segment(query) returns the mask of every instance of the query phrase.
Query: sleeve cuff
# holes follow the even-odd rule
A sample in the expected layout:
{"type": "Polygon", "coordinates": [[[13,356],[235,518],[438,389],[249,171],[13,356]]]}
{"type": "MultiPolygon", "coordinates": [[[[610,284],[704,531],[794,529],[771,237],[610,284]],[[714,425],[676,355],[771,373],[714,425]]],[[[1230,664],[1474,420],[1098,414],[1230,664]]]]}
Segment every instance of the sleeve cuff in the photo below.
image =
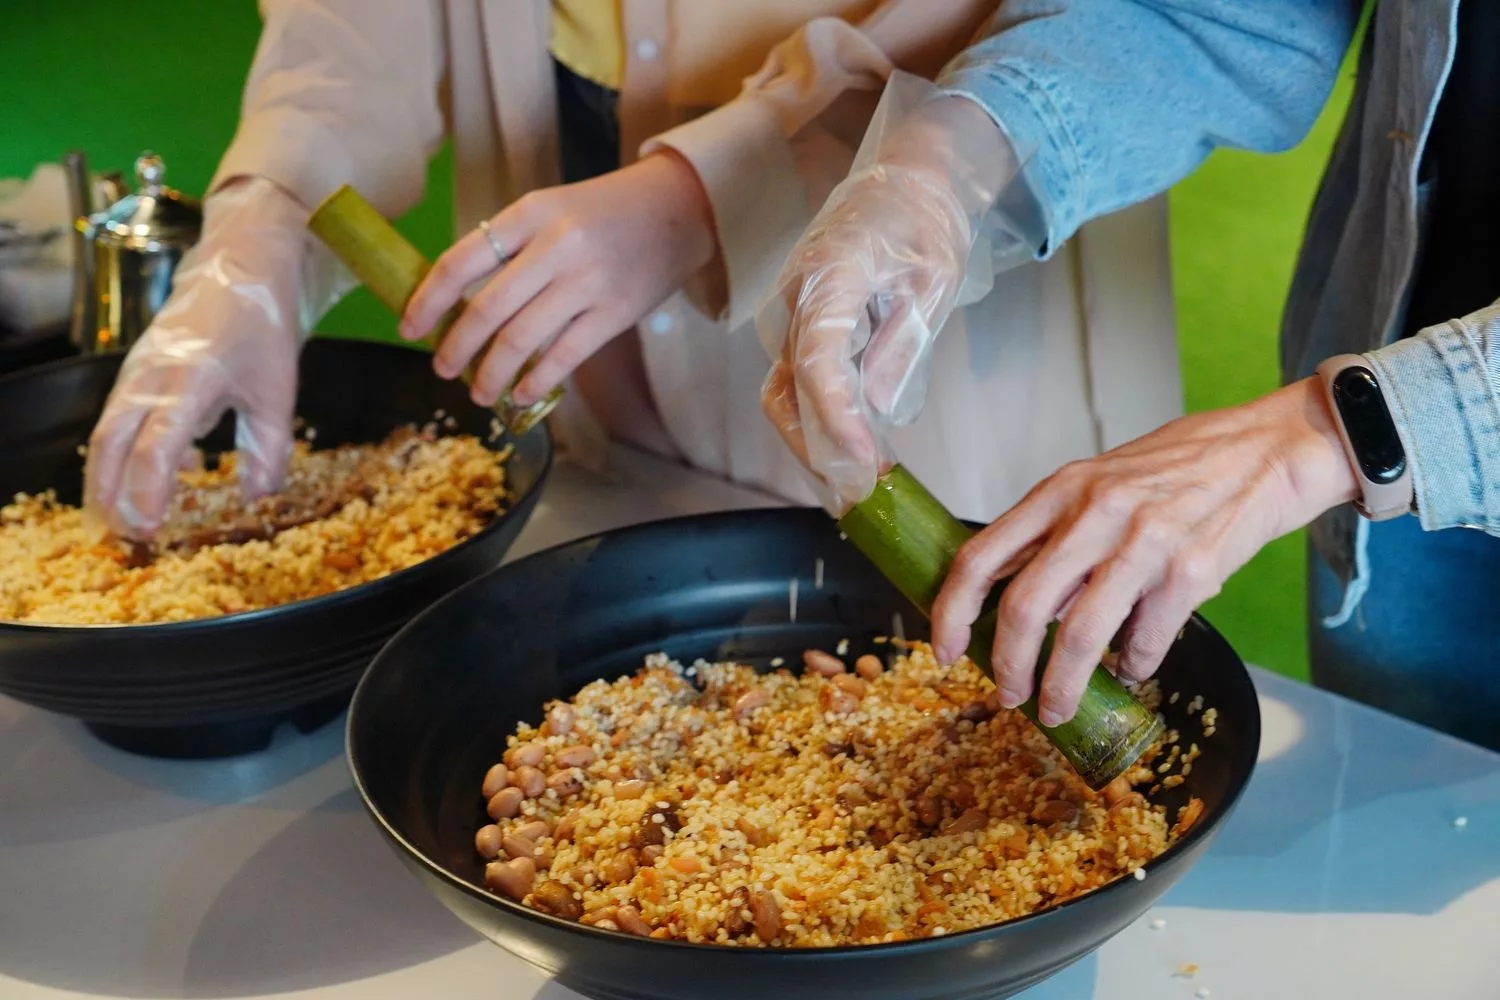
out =
{"type": "Polygon", "coordinates": [[[1047,259],[1081,226],[1080,199],[1073,194],[1079,190],[1079,155],[1047,93],[1036,83],[1001,64],[982,68],[964,68],[943,76],[937,83],[944,94],[969,100],[984,110],[1006,136],[1024,168],[1022,173],[1039,216],[1036,227],[1038,258],[1047,259]]]}
{"type": "MultiPolygon", "coordinates": [[[[759,300],[779,274],[784,259],[811,216],[791,145],[783,134],[774,108],[765,102],[743,98],[647,141],[640,152],[643,156],[667,146],[693,166],[710,200],[718,240],[719,262],[711,266],[722,269],[722,289],[706,311],[735,328],[753,317],[759,300]]],[[[704,275],[696,285],[701,289],[713,288],[712,276],[704,275]]]]}
{"type": "Polygon", "coordinates": [[[1492,309],[1430,329],[1366,355],[1381,382],[1410,464],[1419,518],[1425,531],[1470,526],[1500,535],[1500,431],[1500,402],[1489,383],[1484,354],[1470,325],[1482,316],[1482,322],[1500,324],[1500,310],[1492,309]]]}
{"type": "Polygon", "coordinates": [[[400,215],[420,201],[425,185],[425,163],[397,164],[389,149],[378,151],[364,148],[357,135],[346,134],[298,110],[280,108],[261,111],[243,120],[209,187],[210,194],[237,176],[254,175],[269,178],[293,196],[310,212],[343,184],[353,184],[381,213],[392,219],[400,215]],[[377,170],[360,170],[358,164],[379,165],[377,170]]]}

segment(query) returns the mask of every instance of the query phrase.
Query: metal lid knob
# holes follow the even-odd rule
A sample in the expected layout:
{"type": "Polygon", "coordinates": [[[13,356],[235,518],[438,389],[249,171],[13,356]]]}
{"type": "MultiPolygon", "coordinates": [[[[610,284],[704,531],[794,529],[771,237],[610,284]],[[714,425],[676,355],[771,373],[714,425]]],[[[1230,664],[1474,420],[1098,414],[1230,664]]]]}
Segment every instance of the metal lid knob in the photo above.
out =
{"type": "Polygon", "coordinates": [[[161,158],[152,152],[146,151],[141,154],[135,162],[134,169],[138,185],[153,191],[161,186],[165,171],[165,167],[161,158]]]}
{"type": "Polygon", "coordinates": [[[136,159],[134,168],[139,188],[90,218],[89,223],[98,240],[104,244],[151,252],[167,248],[183,249],[195,243],[201,231],[202,215],[200,204],[163,184],[165,168],[162,158],[147,150],[136,159]]]}

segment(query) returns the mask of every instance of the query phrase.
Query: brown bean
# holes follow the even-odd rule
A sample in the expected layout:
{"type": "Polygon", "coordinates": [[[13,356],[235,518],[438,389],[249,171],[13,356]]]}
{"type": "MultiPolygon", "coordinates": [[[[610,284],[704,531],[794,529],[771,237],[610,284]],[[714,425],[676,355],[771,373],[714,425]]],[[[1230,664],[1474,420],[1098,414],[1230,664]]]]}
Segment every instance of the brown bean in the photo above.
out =
{"type": "Polygon", "coordinates": [[[751,925],[750,921],[745,915],[749,909],[749,890],[745,887],[740,887],[732,895],[729,901],[723,928],[731,938],[737,938],[747,932],[751,925]]]}
{"type": "Polygon", "coordinates": [[[502,847],[503,834],[499,826],[492,824],[480,828],[476,833],[475,844],[477,852],[487,860],[492,860],[497,857],[502,847]]]}
{"type": "Polygon", "coordinates": [[[597,759],[597,754],[591,746],[585,745],[578,745],[565,748],[557,753],[554,758],[555,764],[559,767],[587,767],[597,759]]]}
{"type": "Polygon", "coordinates": [[[524,824],[511,831],[535,843],[552,832],[544,821],[536,820],[524,824]]]}
{"type": "Polygon", "coordinates": [[[574,727],[576,716],[575,711],[572,706],[566,703],[560,703],[553,706],[547,713],[546,728],[548,735],[562,736],[570,733],[574,727]]]}
{"type": "Polygon", "coordinates": [[[990,710],[985,700],[976,700],[970,702],[961,709],[959,715],[960,719],[972,722],[979,722],[986,721],[996,713],[990,710]]]}
{"type": "Polygon", "coordinates": [[[485,776],[482,786],[482,796],[485,800],[489,800],[498,792],[509,784],[509,769],[502,763],[497,763],[491,767],[485,776]]]}
{"type": "Polygon", "coordinates": [[[779,905],[772,892],[762,889],[757,889],[750,894],[749,904],[757,934],[763,943],[768,944],[778,935],[781,928],[781,914],[779,905]]]}
{"type": "Polygon", "coordinates": [[[606,861],[599,866],[600,873],[609,884],[627,883],[633,879],[639,866],[639,853],[633,848],[628,848],[606,861]]]}
{"type": "Polygon", "coordinates": [[[525,797],[520,789],[513,787],[507,787],[495,794],[487,804],[487,813],[493,820],[509,819],[518,815],[525,797]]]}
{"type": "Polygon", "coordinates": [[[855,664],[855,670],[858,675],[868,681],[878,678],[883,672],[884,668],[879,658],[871,654],[866,654],[859,657],[855,664]]]}
{"type": "Polygon", "coordinates": [[[532,893],[532,899],[538,908],[567,920],[576,920],[582,915],[582,905],[565,885],[554,880],[547,880],[536,886],[532,893]]]}
{"type": "Polygon", "coordinates": [[[1079,814],[1079,808],[1074,804],[1066,800],[1057,799],[1043,801],[1037,804],[1032,813],[1032,818],[1039,822],[1046,823],[1066,823],[1075,820],[1079,814]]]}
{"type": "Polygon", "coordinates": [[[919,823],[924,827],[930,829],[937,826],[941,818],[941,806],[933,796],[924,793],[915,800],[915,809],[919,823]]]}
{"type": "Polygon", "coordinates": [[[1001,693],[998,688],[989,692],[984,699],[986,709],[993,715],[997,715],[1006,710],[1002,698],[1001,693]]]}
{"type": "Polygon", "coordinates": [[[508,750],[504,756],[504,763],[513,770],[526,766],[534,767],[542,762],[545,756],[546,750],[540,743],[526,743],[517,745],[508,750]]]}
{"type": "Polygon", "coordinates": [[[485,868],[485,884],[491,890],[518,901],[524,899],[532,890],[536,875],[536,867],[530,859],[520,858],[504,862],[492,861],[485,868]]]}
{"type": "Polygon", "coordinates": [[[559,818],[553,829],[552,835],[554,840],[559,843],[572,840],[576,829],[578,815],[576,811],[570,811],[559,818]]]}
{"type": "Polygon", "coordinates": [[[640,849],[640,855],[642,862],[652,865],[659,859],[664,851],[664,847],[659,844],[650,844],[640,849]]]}
{"type": "Polygon", "coordinates": [[[770,699],[769,693],[764,688],[752,688],[737,699],[734,705],[733,712],[736,718],[742,720],[750,716],[753,712],[769,703],[770,699]]]}
{"type": "Polygon", "coordinates": [[[614,919],[622,931],[638,936],[647,937],[651,935],[652,929],[635,907],[627,905],[619,907],[616,911],[614,919]]]}
{"type": "Polygon", "coordinates": [[[639,842],[642,846],[661,845],[666,843],[668,832],[674,833],[682,827],[675,807],[656,805],[643,819],[638,835],[639,842]]]}
{"type": "Polygon", "coordinates": [[[576,770],[570,769],[556,772],[547,778],[545,782],[546,787],[551,789],[559,798],[569,798],[582,792],[584,785],[583,779],[576,770]]]}
{"type": "Polygon", "coordinates": [[[531,840],[516,833],[511,833],[504,836],[502,840],[502,846],[507,854],[512,858],[527,858],[535,862],[537,853],[536,844],[531,840]]]}
{"type": "Polygon", "coordinates": [[[834,676],[831,682],[844,692],[862,700],[868,693],[868,688],[865,681],[856,676],[848,674],[842,674],[834,676]]]}
{"type": "Polygon", "coordinates": [[[541,795],[547,789],[547,780],[543,772],[534,766],[525,765],[518,768],[512,776],[512,785],[520,790],[528,798],[534,798],[541,795]]]}
{"type": "Polygon", "coordinates": [[[832,685],[828,685],[820,689],[818,697],[819,705],[822,711],[837,715],[847,715],[857,711],[859,707],[859,699],[848,692],[832,685]]]}
{"type": "Polygon", "coordinates": [[[976,808],[970,808],[958,816],[944,828],[943,832],[948,835],[958,835],[978,830],[986,825],[988,818],[985,812],[976,808]]]}
{"type": "Polygon", "coordinates": [[[638,799],[647,792],[649,786],[644,780],[636,779],[617,781],[613,783],[613,794],[616,799],[629,800],[638,799]]]}
{"type": "Polygon", "coordinates": [[[808,672],[827,678],[844,673],[846,669],[844,662],[836,656],[820,650],[812,649],[804,652],[803,657],[804,666],[808,672]]]}

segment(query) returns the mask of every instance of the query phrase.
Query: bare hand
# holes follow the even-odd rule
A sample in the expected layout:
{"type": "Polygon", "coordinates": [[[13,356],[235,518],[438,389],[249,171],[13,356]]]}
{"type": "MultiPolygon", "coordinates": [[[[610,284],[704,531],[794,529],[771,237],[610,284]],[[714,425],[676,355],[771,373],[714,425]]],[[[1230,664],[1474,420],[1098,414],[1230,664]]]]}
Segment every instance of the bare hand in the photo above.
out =
{"type": "Polygon", "coordinates": [[[600,347],[639,321],[714,257],[715,237],[708,199],[692,167],[669,149],[597,179],[530,193],[491,219],[490,228],[510,257],[503,267],[483,231],[471,231],[441,256],[409,302],[400,327],[402,337],[415,341],[430,331],[473,282],[494,273],[449,329],[434,357],[434,368],[441,377],[454,378],[483,351],[471,392],[475,402],[490,406],[504,393],[529,357],[542,350],[541,359],[511,395],[516,405],[527,406],[546,395],[600,347]]]}
{"type": "Polygon", "coordinates": [[[1123,680],[1140,681],[1154,673],[1188,617],[1266,543],[1305,524],[1325,510],[1356,497],[1356,484],[1318,382],[1308,379],[1241,407],[1189,416],[1098,457],[1069,464],[1037,486],[1019,504],[964,545],[933,609],[935,646],[944,663],[957,659],[969,642],[970,628],[995,581],[1015,573],[1000,601],[992,664],[1003,701],[1012,708],[1032,696],[1037,659],[1048,623],[1061,615],[1055,644],[1041,684],[1039,718],[1050,727],[1071,719],[1091,673],[1116,635],[1123,637],[1117,671],[1123,680]]]}

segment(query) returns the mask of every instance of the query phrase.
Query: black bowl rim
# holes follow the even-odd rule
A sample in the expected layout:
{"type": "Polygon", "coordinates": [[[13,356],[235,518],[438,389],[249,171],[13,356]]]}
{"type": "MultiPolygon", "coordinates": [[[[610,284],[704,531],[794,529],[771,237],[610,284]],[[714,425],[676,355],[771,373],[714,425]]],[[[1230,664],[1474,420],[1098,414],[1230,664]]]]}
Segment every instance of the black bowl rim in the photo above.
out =
{"type": "MultiPolygon", "coordinates": [[[[519,495],[484,528],[435,556],[381,577],[339,591],[263,608],[210,617],[171,622],[78,624],[66,623],[24,622],[0,619],[0,631],[54,635],[75,635],[119,631],[155,636],[181,634],[254,623],[272,616],[284,619],[318,612],[369,596],[375,588],[394,586],[409,574],[437,564],[444,564],[502,527],[513,511],[531,502],[548,481],[555,457],[555,446],[545,420],[530,429],[524,437],[540,433],[544,439],[542,465],[530,488],[519,495]]],[[[34,376],[39,370],[97,363],[98,354],[57,360],[0,376],[0,392],[11,379],[34,376]]],[[[326,338],[327,342],[390,350],[413,350],[386,343],[339,338],[326,338]]],[[[519,443],[507,431],[498,442],[482,441],[491,452],[500,453],[519,443]]]]}
{"type": "MultiPolygon", "coordinates": [[[[354,785],[367,812],[391,841],[440,881],[485,904],[542,925],[584,935],[602,935],[611,941],[628,940],[698,952],[724,953],[729,948],[722,945],[636,937],[567,920],[537,911],[477,887],[433,861],[408,841],[375,805],[362,777],[353,745],[354,728],[371,679],[392,647],[445,606],[486,585],[491,578],[503,572],[517,571],[571,548],[585,548],[603,540],[653,530],[740,519],[770,520],[792,514],[826,513],[810,506],[729,510],[674,517],[591,534],[544,549],[493,570],[453,590],[415,616],[389,640],[364,672],[351,698],[345,725],[345,758],[354,785]]],[[[1131,876],[1123,876],[1097,889],[1018,918],[923,939],[862,945],[846,945],[799,948],[740,948],[733,951],[778,959],[851,958],[877,951],[887,953],[939,950],[1022,924],[1037,926],[1070,907],[1119,889],[1131,876]]],[[[1199,842],[1216,834],[1218,825],[1231,815],[1252,778],[1257,763],[1262,725],[1257,692],[1244,661],[1213,626],[1195,611],[1190,620],[1227,648],[1240,668],[1235,678],[1253,707],[1244,748],[1231,765],[1245,775],[1217,810],[1212,823],[1201,818],[1186,835],[1143,868],[1150,878],[1149,868],[1190,850],[1199,842]]]]}

